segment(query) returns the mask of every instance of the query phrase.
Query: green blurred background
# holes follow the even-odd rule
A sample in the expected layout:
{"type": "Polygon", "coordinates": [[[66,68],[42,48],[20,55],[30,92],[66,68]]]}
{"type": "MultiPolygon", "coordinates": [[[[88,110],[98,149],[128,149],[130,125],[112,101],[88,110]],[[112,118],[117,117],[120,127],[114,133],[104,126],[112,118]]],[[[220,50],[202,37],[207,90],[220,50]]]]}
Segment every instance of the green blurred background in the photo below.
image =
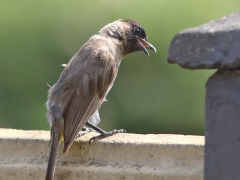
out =
{"type": "Polygon", "coordinates": [[[157,53],[150,52],[150,58],[141,52],[135,53],[128,56],[122,62],[117,79],[107,98],[108,102],[104,103],[100,110],[101,122],[100,126],[106,130],[110,130],[114,128],[124,128],[131,133],[164,133],[193,134],[204,135],[204,104],[205,84],[208,78],[215,71],[199,70],[193,71],[183,69],[176,65],[169,64],[166,60],[169,44],[176,33],[187,28],[197,26],[227,14],[237,11],[240,6],[240,0],[203,0],[199,1],[185,0],[131,0],[115,1],[111,0],[93,1],[32,1],[28,0],[14,1],[2,0],[0,8],[0,60],[1,64],[0,79],[0,128],[7,128],[48,130],[49,126],[45,118],[46,110],[45,105],[48,87],[46,83],[54,85],[63,69],[60,65],[68,62],[76,52],[92,35],[96,33],[105,25],[120,18],[130,18],[139,21],[147,32],[149,40],[157,49],[157,53]]]}

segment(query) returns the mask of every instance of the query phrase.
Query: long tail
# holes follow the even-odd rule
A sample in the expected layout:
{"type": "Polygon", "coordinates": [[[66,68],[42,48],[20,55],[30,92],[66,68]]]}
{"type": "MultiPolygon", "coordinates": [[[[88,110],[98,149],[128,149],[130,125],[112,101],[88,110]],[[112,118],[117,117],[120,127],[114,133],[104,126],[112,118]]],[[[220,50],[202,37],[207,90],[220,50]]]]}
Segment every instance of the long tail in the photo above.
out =
{"type": "Polygon", "coordinates": [[[58,146],[60,141],[59,136],[55,133],[53,133],[51,145],[51,149],[48,163],[47,172],[45,179],[46,180],[53,180],[55,169],[57,156],[58,146]]]}

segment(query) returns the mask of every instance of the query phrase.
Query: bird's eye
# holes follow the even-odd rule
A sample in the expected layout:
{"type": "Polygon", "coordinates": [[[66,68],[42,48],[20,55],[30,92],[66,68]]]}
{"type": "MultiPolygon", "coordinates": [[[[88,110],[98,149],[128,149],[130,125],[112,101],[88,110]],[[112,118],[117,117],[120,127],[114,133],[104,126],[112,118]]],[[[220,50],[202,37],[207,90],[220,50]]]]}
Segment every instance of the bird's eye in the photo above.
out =
{"type": "Polygon", "coordinates": [[[141,33],[141,29],[137,27],[134,28],[134,33],[136,34],[140,34],[141,33]]]}

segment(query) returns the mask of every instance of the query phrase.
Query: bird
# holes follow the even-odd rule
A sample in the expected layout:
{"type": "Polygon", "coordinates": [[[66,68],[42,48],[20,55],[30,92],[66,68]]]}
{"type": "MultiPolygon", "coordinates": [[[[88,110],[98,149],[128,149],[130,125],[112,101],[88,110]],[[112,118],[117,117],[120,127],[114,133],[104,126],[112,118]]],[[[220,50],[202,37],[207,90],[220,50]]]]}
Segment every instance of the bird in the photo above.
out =
{"type": "Polygon", "coordinates": [[[125,133],[125,129],[114,130],[107,132],[101,129],[97,126],[100,121],[100,118],[98,110],[104,101],[116,78],[121,61],[127,55],[134,52],[143,51],[148,57],[149,55],[147,48],[156,52],[156,48],[148,41],[146,33],[144,29],[139,22],[131,19],[119,19],[105,26],[96,34],[91,37],[78,51],[65,66],[59,78],[55,84],[51,86],[48,92],[48,98],[46,104],[47,111],[46,118],[50,125],[50,142],[51,148],[45,180],[52,180],[54,176],[57,157],[58,147],[61,142],[64,142],[63,154],[67,153],[73,142],[78,136],[79,131],[83,129],[85,125],[100,133],[100,135],[91,138],[89,142],[99,139],[107,137],[117,133],[125,133]]]}

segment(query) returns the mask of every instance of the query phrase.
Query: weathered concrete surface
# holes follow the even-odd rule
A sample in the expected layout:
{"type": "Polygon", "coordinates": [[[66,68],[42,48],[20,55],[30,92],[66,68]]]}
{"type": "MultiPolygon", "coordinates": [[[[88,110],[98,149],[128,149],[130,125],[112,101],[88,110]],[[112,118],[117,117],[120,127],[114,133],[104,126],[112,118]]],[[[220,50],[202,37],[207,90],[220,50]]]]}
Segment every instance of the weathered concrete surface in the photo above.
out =
{"type": "Polygon", "coordinates": [[[206,87],[207,87],[206,100],[206,129],[205,136],[206,140],[205,153],[205,167],[204,165],[205,176],[204,174],[206,180],[240,180],[240,94],[240,70],[220,70],[208,80],[206,87]]]}
{"type": "MultiPolygon", "coordinates": [[[[55,178],[60,180],[67,179],[76,180],[74,179],[89,180],[125,179],[144,180],[148,179],[155,180],[163,179],[166,180],[199,180],[203,178],[203,155],[204,137],[200,136],[168,135],[158,135],[150,134],[146,135],[134,134],[118,134],[108,138],[95,142],[89,145],[88,140],[96,133],[89,133],[75,141],[69,151],[66,155],[62,155],[62,145],[60,148],[60,152],[57,163],[55,178]]],[[[16,179],[44,179],[50,149],[48,146],[50,133],[47,131],[29,131],[6,129],[0,129],[0,179],[5,179],[9,180],[16,179]]]]}
{"type": "Polygon", "coordinates": [[[189,69],[217,69],[240,68],[240,12],[235,13],[216,20],[210,22],[194,28],[190,28],[183,31],[177,34],[172,41],[169,49],[168,56],[168,62],[173,63],[178,63],[181,67],[189,69]]]}

